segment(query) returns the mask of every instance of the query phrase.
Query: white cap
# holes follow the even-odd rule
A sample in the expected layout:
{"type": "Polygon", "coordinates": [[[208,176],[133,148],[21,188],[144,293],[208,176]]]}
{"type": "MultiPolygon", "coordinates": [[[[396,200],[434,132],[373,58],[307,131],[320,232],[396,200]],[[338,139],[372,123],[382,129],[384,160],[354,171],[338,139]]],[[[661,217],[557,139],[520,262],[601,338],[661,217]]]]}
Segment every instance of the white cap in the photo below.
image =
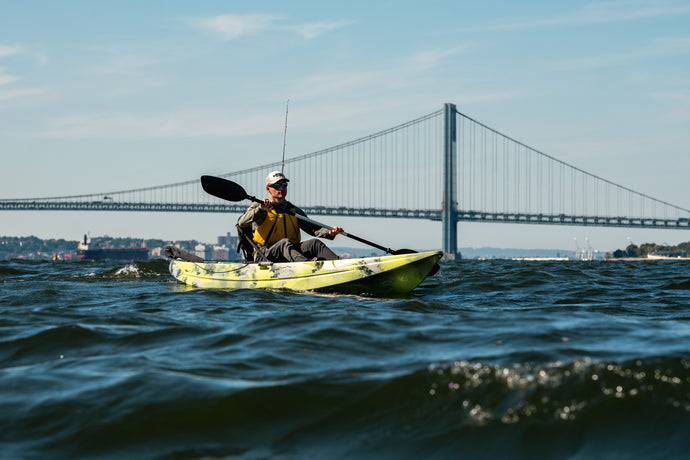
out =
{"type": "Polygon", "coordinates": [[[279,171],[274,171],[270,173],[269,173],[267,177],[266,178],[266,186],[271,185],[283,180],[287,182],[289,182],[289,178],[288,180],[283,173],[279,171]]]}

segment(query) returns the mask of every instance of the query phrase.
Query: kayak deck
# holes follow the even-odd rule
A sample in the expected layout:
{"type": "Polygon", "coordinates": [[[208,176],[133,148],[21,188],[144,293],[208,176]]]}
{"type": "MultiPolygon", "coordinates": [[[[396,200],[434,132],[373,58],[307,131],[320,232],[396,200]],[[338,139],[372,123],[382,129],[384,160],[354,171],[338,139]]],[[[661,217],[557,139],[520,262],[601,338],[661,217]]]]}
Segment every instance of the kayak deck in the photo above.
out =
{"type": "Polygon", "coordinates": [[[178,260],[171,260],[169,269],[172,275],[182,283],[199,288],[222,289],[286,289],[300,291],[334,292],[361,295],[383,296],[409,293],[426,278],[442,256],[442,251],[429,251],[419,253],[335,260],[263,264],[255,263],[229,262],[193,262],[178,260]]]}

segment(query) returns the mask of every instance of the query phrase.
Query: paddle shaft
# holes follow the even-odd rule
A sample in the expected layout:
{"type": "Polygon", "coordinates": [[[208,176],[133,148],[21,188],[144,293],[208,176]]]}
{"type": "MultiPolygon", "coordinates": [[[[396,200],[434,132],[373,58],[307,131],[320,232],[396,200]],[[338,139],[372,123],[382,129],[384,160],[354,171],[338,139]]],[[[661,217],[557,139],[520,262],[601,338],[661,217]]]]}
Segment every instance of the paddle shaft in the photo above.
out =
{"type": "MultiPolygon", "coordinates": [[[[247,199],[259,203],[264,202],[255,197],[250,195],[238,184],[223,178],[205,175],[201,177],[202,188],[208,193],[222,199],[235,202],[247,199]]],[[[395,251],[346,232],[342,232],[343,235],[367,245],[368,245],[392,255],[412,253],[417,252],[407,249],[402,249],[395,251]]],[[[296,213],[288,213],[302,220],[317,226],[332,230],[333,228],[296,213]]]]}
{"type": "MultiPolygon", "coordinates": [[[[389,248],[386,248],[382,246],[362,238],[343,231],[342,235],[371,246],[375,248],[383,251],[389,254],[394,254],[394,251],[389,248]]],[[[299,219],[324,228],[331,230],[334,228],[326,225],[302,215],[295,213],[288,212],[288,214],[292,215],[299,219]]],[[[263,203],[263,201],[253,196],[246,195],[246,198],[257,203],[263,203]]]]}

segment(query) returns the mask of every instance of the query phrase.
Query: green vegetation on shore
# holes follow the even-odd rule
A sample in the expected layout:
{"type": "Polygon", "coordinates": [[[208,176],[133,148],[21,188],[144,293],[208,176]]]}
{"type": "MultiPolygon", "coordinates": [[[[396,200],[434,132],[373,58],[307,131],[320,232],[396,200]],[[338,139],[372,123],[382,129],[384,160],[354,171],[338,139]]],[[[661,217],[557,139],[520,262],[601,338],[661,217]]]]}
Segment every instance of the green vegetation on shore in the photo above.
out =
{"type": "Polygon", "coordinates": [[[4,236],[0,238],[0,260],[4,260],[16,258],[47,259],[52,258],[54,253],[76,252],[77,245],[78,241],[69,241],[62,239],[57,239],[43,240],[35,236],[23,237],[8,237],[4,236]]]}
{"type": "Polygon", "coordinates": [[[611,254],[607,254],[607,258],[645,258],[649,254],[653,254],[674,257],[687,257],[690,250],[690,242],[686,242],[676,245],[660,245],[653,243],[645,243],[639,246],[639,247],[633,244],[628,245],[624,250],[618,249],[611,254]]]}
{"type": "MultiPolygon", "coordinates": [[[[19,258],[35,260],[51,260],[55,254],[76,253],[79,241],[75,240],[53,239],[41,239],[35,236],[21,237],[0,236],[0,260],[18,259],[19,258]]],[[[687,257],[690,252],[690,241],[674,245],[660,245],[652,243],[645,243],[639,246],[632,244],[623,249],[619,249],[611,253],[606,254],[606,258],[646,258],[647,254],[666,255],[672,257],[687,257]]],[[[135,247],[144,245],[150,249],[162,248],[175,242],[158,239],[124,238],[103,236],[96,239],[107,242],[108,246],[115,247],[135,247]]],[[[362,256],[371,255],[369,249],[365,250],[350,248],[344,248],[352,256],[362,256]]],[[[198,241],[184,241],[182,246],[188,250],[192,250],[198,241]]],[[[492,248],[484,248],[488,251],[492,248]]]]}
{"type": "MultiPolygon", "coordinates": [[[[41,239],[35,236],[23,237],[16,237],[2,236],[0,239],[0,260],[5,260],[21,258],[35,260],[51,260],[55,254],[68,253],[77,253],[78,240],[51,239],[41,239]]],[[[106,236],[97,238],[100,240],[107,240],[110,247],[133,247],[140,246],[142,243],[151,249],[159,247],[163,247],[171,242],[158,239],[150,239],[144,240],[140,238],[118,238],[106,236]]]]}

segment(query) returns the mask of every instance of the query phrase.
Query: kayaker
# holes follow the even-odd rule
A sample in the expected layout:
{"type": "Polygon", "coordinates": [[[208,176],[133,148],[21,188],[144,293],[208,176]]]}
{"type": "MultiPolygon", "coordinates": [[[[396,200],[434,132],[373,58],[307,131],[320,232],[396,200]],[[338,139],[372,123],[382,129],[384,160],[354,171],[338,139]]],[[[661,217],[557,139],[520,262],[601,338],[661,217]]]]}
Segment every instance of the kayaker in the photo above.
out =
{"type": "Polygon", "coordinates": [[[272,171],[266,178],[266,189],[270,196],[261,203],[253,203],[245,213],[238,219],[238,226],[251,233],[253,241],[257,243],[255,251],[262,251],[263,258],[255,253],[254,260],[266,258],[273,262],[286,262],[316,260],[332,260],[340,258],[320,240],[316,239],[301,241],[300,229],[313,236],[321,238],[334,239],[336,235],[343,232],[342,228],[337,226],[331,229],[317,226],[296,217],[292,214],[306,215],[302,210],[286,200],[287,190],[289,181],[281,171],[272,171]]]}

